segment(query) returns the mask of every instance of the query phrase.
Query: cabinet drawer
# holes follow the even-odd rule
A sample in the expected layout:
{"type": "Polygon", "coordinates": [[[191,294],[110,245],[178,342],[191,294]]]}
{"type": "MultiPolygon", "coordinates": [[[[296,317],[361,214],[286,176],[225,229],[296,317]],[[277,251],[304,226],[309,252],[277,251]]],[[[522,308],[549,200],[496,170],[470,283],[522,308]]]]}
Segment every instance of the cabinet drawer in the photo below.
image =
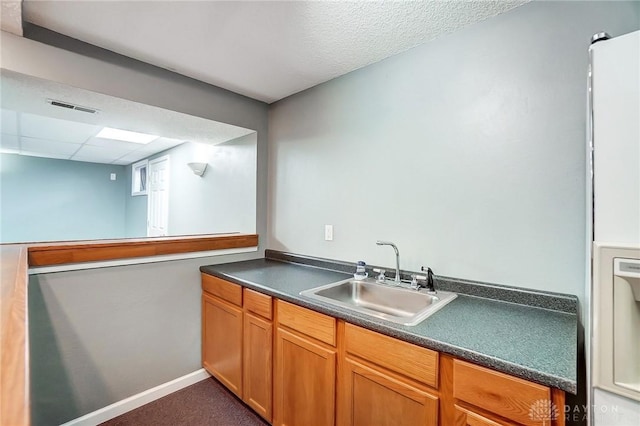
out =
{"type": "Polygon", "coordinates": [[[547,387],[458,360],[454,360],[453,373],[453,397],[509,419],[527,425],[541,425],[544,420],[549,421],[549,419],[532,419],[531,410],[534,405],[546,403],[551,401],[551,392],[547,387]]]}
{"type": "Polygon", "coordinates": [[[272,319],[272,298],[269,296],[252,290],[244,287],[244,305],[247,310],[255,314],[263,317],[270,320],[272,319]]]}
{"type": "Polygon", "coordinates": [[[277,299],[277,318],[279,323],[335,347],[336,343],[336,319],[277,299]]]}
{"type": "Polygon", "coordinates": [[[207,274],[201,273],[202,281],[202,289],[207,292],[238,306],[242,306],[242,287],[238,285],[221,279],[207,274]]]}
{"type": "Polygon", "coordinates": [[[509,426],[509,424],[502,422],[497,422],[484,416],[465,409],[455,404],[455,425],[458,426],[509,426]]]}
{"type": "Polygon", "coordinates": [[[347,352],[418,381],[435,388],[438,388],[438,353],[434,351],[365,329],[346,323],[345,328],[345,346],[347,352]]]}

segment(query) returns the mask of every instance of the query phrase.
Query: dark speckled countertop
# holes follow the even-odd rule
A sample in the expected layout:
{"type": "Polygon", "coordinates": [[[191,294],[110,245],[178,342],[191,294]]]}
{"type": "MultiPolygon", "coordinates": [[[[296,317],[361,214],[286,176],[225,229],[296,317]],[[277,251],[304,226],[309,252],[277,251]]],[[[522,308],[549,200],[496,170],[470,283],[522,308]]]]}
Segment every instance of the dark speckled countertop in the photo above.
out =
{"type": "MultiPolygon", "coordinates": [[[[523,291],[521,297],[525,302],[531,298],[533,306],[505,301],[517,298],[518,291],[510,287],[487,285],[474,286],[465,280],[456,288],[459,297],[416,326],[403,326],[300,296],[301,291],[349,278],[353,274],[344,272],[353,265],[342,262],[331,263],[322,259],[298,257],[268,251],[267,255],[278,259],[269,258],[201,267],[201,271],[267,294],[421,346],[456,356],[499,371],[576,394],[577,390],[577,336],[578,322],[575,310],[565,308],[573,302],[577,306],[577,299],[572,296],[523,291]],[[494,299],[496,292],[506,291],[510,296],[499,300],[494,299]],[[547,302],[554,310],[536,306],[547,302]],[[485,290],[487,297],[478,297],[485,290]],[[558,305],[565,310],[555,310],[558,305]]],[[[436,279],[436,289],[440,283],[450,291],[454,285],[446,282],[451,279],[436,279]]]]}

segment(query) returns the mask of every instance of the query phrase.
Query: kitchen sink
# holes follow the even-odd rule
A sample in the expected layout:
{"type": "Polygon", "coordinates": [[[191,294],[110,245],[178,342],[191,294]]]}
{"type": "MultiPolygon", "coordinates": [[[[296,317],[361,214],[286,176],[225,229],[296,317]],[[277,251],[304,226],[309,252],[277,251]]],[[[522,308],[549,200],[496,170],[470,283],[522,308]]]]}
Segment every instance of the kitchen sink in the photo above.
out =
{"type": "Polygon", "coordinates": [[[362,280],[349,279],[303,291],[299,294],[319,301],[369,315],[400,324],[409,326],[417,324],[439,310],[458,296],[454,293],[439,291],[435,293],[428,293],[423,289],[419,291],[379,282],[370,278],[362,280]]]}

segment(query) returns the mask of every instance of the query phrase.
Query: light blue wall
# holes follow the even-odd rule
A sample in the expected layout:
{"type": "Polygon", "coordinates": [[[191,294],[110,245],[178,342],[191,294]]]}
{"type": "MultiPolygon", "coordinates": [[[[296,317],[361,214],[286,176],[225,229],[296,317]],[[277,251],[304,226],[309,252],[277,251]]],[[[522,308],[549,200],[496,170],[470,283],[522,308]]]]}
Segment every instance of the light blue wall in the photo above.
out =
{"type": "Polygon", "coordinates": [[[0,195],[1,199],[0,234],[0,242],[45,241],[120,238],[125,237],[125,192],[126,188],[125,167],[121,166],[24,156],[13,154],[0,154],[0,195]],[[110,173],[116,173],[116,181],[110,181],[110,173]]]}
{"type": "Polygon", "coordinates": [[[403,268],[418,271],[421,265],[431,266],[436,274],[584,296],[585,281],[586,151],[586,89],[589,42],[592,34],[605,30],[616,37],[639,28],[639,2],[533,2],[272,104],[269,126],[269,227],[271,248],[317,256],[392,266],[395,260],[391,249],[374,245],[377,238],[397,242],[403,268]],[[323,225],[334,224],[334,241],[324,241],[323,225]]]}

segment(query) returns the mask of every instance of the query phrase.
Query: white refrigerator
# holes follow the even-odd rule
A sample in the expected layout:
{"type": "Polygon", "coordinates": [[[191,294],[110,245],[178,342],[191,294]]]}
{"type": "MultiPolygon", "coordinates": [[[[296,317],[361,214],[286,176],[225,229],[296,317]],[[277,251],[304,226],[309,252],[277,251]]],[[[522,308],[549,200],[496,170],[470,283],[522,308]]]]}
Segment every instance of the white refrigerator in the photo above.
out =
{"type": "Polygon", "coordinates": [[[590,424],[594,426],[640,426],[640,30],[618,37],[596,41],[590,49],[589,109],[589,192],[587,209],[591,217],[589,257],[590,276],[588,293],[590,298],[587,326],[589,351],[587,357],[590,424]]]}

